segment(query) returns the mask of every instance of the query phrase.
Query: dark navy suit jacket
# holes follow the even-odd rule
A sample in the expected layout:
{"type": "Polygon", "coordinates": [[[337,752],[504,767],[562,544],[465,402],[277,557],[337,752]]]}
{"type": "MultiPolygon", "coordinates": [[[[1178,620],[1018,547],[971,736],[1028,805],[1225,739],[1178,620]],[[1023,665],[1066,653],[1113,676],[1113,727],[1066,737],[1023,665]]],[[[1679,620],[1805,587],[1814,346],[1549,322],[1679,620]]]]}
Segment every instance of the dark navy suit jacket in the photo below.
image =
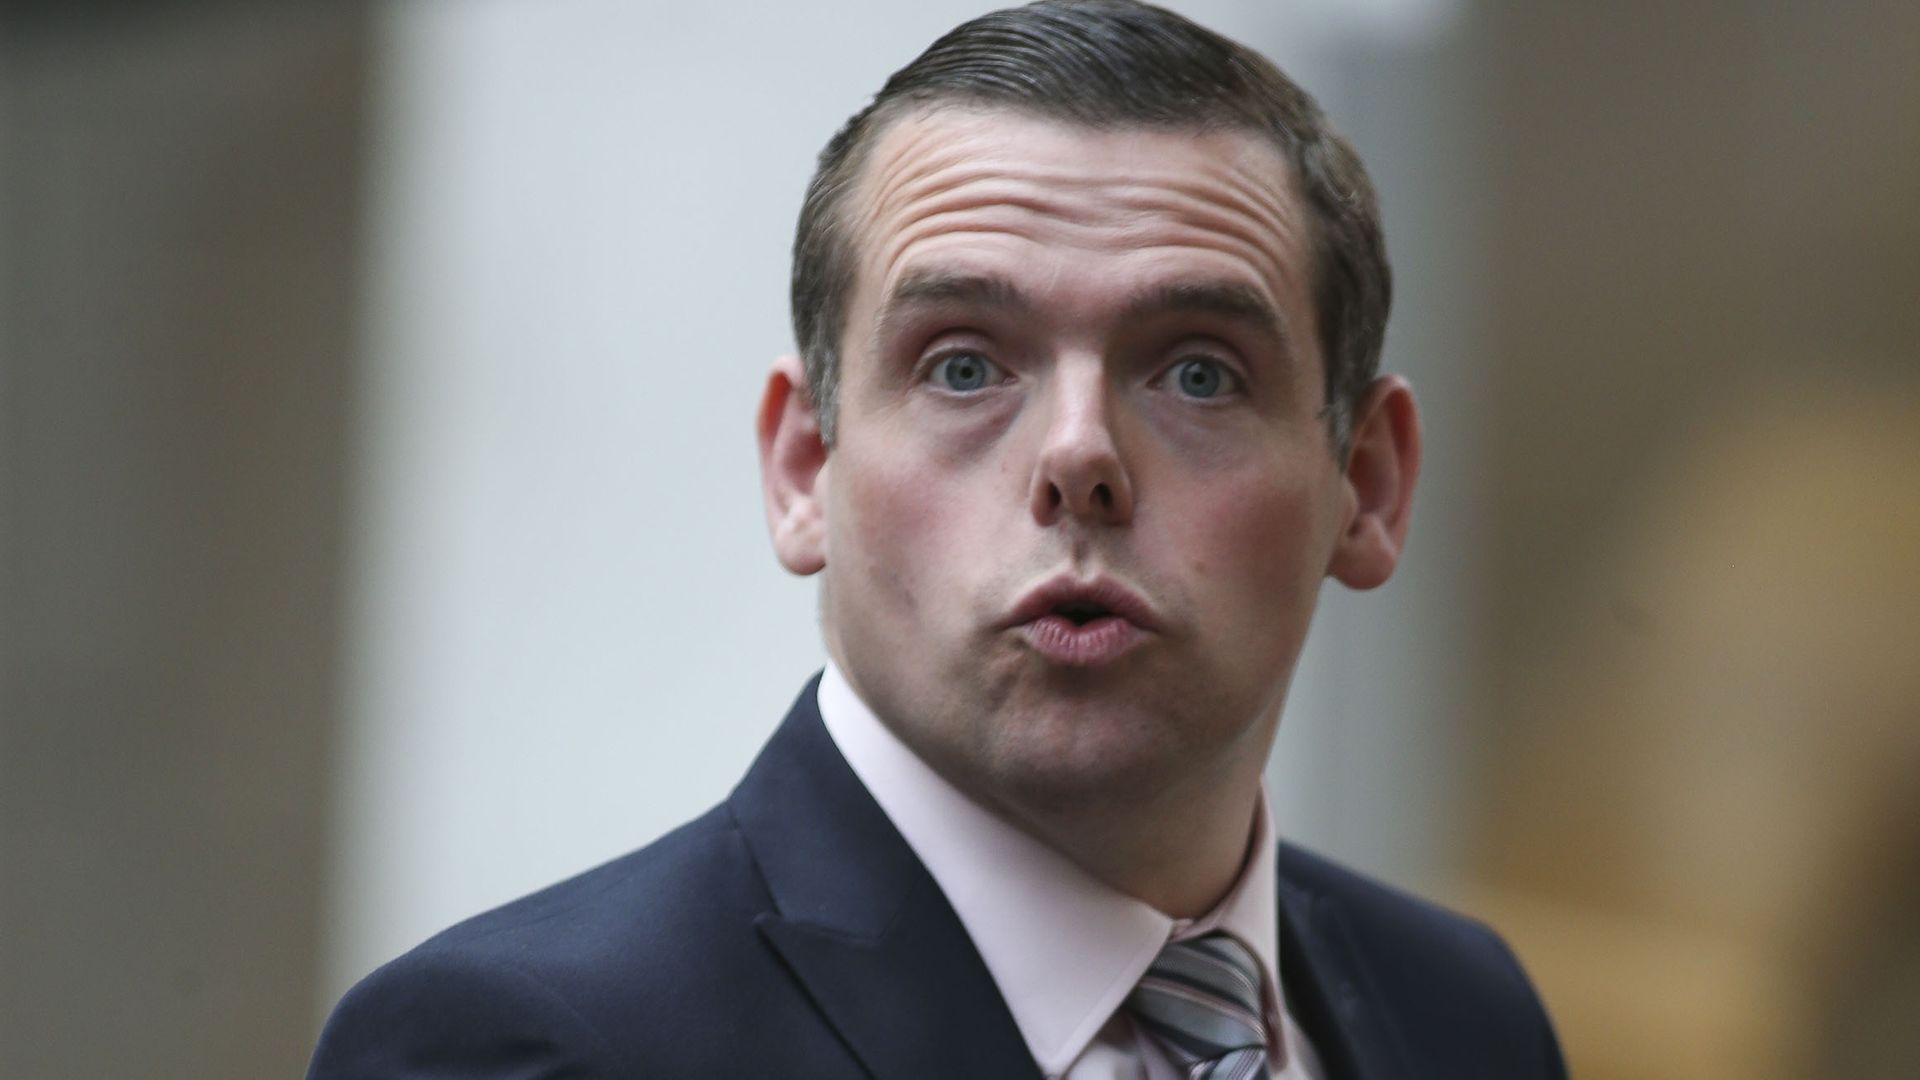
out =
{"type": "MultiPolygon", "coordinates": [[[[449,929],[371,974],[344,997],[325,1026],[309,1069],[312,1080],[355,1078],[753,1077],[996,1080],[1040,1075],[988,971],[939,888],[842,758],[821,723],[810,684],[733,794],[714,810],[637,852],[449,929]]],[[[1543,1007],[1510,952],[1488,929],[1282,844],[1278,858],[1281,970],[1287,1002],[1318,1048],[1332,1080],[1562,1078],[1565,1070],[1543,1007]]]]}

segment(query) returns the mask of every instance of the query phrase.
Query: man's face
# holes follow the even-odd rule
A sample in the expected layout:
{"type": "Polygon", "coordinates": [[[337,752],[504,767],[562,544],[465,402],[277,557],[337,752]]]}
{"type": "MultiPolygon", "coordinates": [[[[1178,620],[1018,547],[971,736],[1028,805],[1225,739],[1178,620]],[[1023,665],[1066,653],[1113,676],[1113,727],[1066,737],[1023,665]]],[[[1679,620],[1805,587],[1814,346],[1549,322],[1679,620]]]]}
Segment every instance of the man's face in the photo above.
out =
{"type": "Polygon", "coordinates": [[[848,208],[858,267],[844,323],[838,430],[813,492],[822,516],[823,612],[829,649],[864,699],[923,758],[975,798],[1004,807],[1156,793],[1173,784],[1245,780],[1261,768],[1322,580],[1354,508],[1322,416],[1323,370],[1311,294],[1308,225],[1275,149],[1246,133],[1089,129],[1003,112],[950,108],[899,118],[876,142],[848,208]]]}

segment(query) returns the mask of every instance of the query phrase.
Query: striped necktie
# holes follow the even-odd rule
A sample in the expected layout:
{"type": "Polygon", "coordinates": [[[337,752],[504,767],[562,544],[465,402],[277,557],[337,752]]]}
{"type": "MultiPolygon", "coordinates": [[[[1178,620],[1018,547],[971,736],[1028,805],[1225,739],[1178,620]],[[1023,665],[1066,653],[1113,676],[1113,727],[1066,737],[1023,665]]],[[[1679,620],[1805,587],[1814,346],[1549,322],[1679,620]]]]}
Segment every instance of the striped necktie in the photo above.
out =
{"type": "Polygon", "coordinates": [[[1193,1080],[1269,1080],[1259,964],[1249,950],[1225,933],[1214,933],[1168,945],[1160,952],[1125,1004],[1193,1080]]]}

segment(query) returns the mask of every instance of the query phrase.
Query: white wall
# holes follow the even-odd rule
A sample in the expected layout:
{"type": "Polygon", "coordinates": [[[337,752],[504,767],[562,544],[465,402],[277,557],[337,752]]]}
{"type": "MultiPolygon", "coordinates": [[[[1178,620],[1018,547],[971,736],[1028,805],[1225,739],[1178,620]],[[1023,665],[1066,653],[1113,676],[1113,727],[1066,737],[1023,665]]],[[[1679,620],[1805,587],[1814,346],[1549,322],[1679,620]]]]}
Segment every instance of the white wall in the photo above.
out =
{"type": "MultiPolygon", "coordinates": [[[[767,360],[790,347],[785,298],[791,226],[817,149],[891,72],[948,27],[992,4],[861,0],[738,8],[609,0],[433,0],[383,8],[353,515],[343,757],[326,1002],[366,970],[449,922],[637,846],[721,798],[821,658],[811,584],[784,576],[765,542],[749,420],[767,360]]],[[[1406,678],[1334,659],[1316,643],[1274,772],[1283,828],[1386,868],[1435,846],[1429,808],[1445,802],[1445,749],[1406,678]],[[1376,793],[1362,819],[1398,823],[1391,839],[1369,850],[1366,831],[1341,832],[1356,790],[1376,793]]],[[[1308,4],[1283,14],[1258,0],[1173,5],[1224,32],[1264,48],[1311,88],[1337,80],[1339,62],[1445,32],[1447,3],[1308,4]]],[[[1415,581],[1328,620],[1340,656],[1381,645],[1368,626],[1426,627],[1444,604],[1415,581]]]]}

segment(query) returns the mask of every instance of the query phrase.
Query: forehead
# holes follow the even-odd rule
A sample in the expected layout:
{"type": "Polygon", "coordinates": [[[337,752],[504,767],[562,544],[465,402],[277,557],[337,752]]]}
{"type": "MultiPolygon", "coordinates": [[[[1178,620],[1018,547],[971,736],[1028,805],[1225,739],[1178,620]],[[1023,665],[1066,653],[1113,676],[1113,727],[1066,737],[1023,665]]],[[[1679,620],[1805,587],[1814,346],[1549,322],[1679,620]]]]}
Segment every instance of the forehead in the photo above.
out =
{"type": "Polygon", "coordinates": [[[908,274],[929,267],[1009,271],[1125,280],[1181,274],[1242,280],[1302,324],[1310,320],[1307,228],[1287,162],[1267,138],[1239,130],[1093,128],[1006,110],[942,106],[896,117],[877,137],[852,189],[846,216],[853,242],[856,297],[875,299],[908,274]]]}

